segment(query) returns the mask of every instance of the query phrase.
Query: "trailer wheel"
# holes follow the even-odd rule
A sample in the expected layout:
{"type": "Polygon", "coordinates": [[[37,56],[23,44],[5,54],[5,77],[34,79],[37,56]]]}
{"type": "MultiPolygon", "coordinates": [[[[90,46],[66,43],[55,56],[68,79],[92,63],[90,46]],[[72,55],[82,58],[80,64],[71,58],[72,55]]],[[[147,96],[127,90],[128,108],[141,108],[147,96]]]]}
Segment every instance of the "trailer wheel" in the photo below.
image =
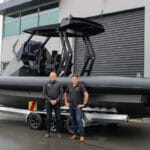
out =
{"type": "Polygon", "coordinates": [[[31,113],[28,117],[28,123],[31,128],[37,130],[42,128],[43,124],[43,119],[41,115],[33,113],[31,113]]]}
{"type": "Polygon", "coordinates": [[[56,132],[56,121],[55,117],[52,117],[51,122],[50,128],[51,132],[56,132]]]}
{"type": "Polygon", "coordinates": [[[70,116],[66,121],[66,125],[65,126],[68,133],[73,134],[73,128],[70,116]]]}

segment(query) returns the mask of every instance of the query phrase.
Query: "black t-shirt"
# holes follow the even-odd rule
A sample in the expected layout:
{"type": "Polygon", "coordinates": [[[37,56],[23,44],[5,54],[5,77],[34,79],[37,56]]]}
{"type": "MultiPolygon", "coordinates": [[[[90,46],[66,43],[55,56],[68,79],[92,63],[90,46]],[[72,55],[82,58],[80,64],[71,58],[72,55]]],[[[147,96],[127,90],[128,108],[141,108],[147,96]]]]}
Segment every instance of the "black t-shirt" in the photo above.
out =
{"type": "Polygon", "coordinates": [[[79,104],[83,104],[83,93],[87,91],[84,85],[79,83],[75,86],[72,85],[74,84],[69,84],[66,90],[66,92],[68,95],[68,101],[71,105],[72,106],[77,106],[79,104]]]}

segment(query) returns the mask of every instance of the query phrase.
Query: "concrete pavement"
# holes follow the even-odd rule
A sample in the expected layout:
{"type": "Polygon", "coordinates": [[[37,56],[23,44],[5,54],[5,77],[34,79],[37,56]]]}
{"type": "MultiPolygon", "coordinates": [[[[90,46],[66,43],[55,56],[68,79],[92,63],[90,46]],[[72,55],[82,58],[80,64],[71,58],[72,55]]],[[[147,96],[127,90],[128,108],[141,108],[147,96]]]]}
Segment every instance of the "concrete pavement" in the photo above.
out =
{"type": "Polygon", "coordinates": [[[23,117],[19,115],[0,113],[0,150],[42,150],[40,149],[47,150],[58,150],[62,149],[67,150],[82,150],[80,149],[93,150],[149,150],[150,148],[150,141],[149,143],[150,135],[150,125],[146,124],[147,125],[140,123],[131,123],[124,125],[120,127],[110,127],[102,125],[103,126],[93,127],[89,127],[85,129],[86,137],[87,139],[85,143],[81,143],[80,144],[78,140],[73,141],[67,140],[70,136],[68,133],[64,132],[63,134],[63,138],[59,139],[56,135],[57,134],[53,133],[51,138],[47,139],[43,138],[45,131],[43,130],[34,130],[30,129],[24,121],[23,117]]]}

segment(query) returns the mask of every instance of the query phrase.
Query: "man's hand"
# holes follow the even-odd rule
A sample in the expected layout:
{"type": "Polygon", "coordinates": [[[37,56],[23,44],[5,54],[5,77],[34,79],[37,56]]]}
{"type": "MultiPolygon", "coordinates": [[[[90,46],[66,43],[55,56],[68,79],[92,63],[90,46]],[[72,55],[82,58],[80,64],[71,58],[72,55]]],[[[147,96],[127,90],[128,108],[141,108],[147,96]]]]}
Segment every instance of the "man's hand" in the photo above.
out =
{"type": "Polygon", "coordinates": [[[78,108],[82,108],[86,105],[82,104],[77,105],[78,108]]]}
{"type": "Polygon", "coordinates": [[[56,105],[57,101],[55,100],[50,100],[51,105],[56,105]]]}
{"type": "Polygon", "coordinates": [[[71,105],[67,102],[66,101],[65,106],[69,107],[71,105]]]}

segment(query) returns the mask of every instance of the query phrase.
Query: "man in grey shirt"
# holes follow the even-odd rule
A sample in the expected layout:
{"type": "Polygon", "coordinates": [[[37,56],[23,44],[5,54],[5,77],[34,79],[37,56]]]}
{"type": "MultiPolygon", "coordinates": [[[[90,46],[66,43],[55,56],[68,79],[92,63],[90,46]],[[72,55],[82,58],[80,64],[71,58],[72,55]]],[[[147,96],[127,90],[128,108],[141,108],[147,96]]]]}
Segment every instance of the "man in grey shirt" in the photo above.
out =
{"type": "Polygon", "coordinates": [[[62,87],[58,81],[56,81],[56,74],[53,70],[49,75],[50,79],[48,82],[46,82],[43,88],[43,93],[46,100],[46,110],[47,114],[46,123],[46,130],[47,132],[44,137],[46,138],[50,137],[50,127],[52,115],[52,111],[54,108],[56,119],[56,127],[59,139],[60,137],[61,139],[61,133],[60,135],[61,129],[61,120],[60,103],[61,98],[62,100],[63,91],[62,87]]]}

